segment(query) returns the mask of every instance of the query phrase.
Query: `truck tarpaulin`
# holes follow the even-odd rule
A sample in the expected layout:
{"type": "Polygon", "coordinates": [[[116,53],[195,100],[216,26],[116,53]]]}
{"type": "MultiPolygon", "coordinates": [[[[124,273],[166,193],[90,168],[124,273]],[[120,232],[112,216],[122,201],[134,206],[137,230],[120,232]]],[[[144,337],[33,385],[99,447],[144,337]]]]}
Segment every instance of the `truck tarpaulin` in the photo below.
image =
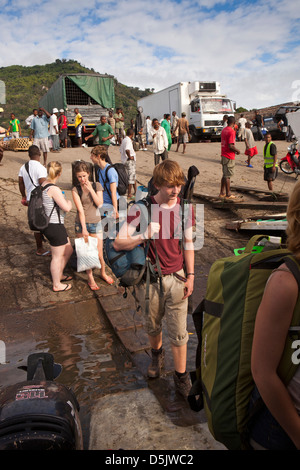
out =
{"type": "Polygon", "coordinates": [[[66,109],[70,103],[67,102],[65,79],[67,78],[73,82],[79,88],[104,108],[114,108],[115,106],[114,83],[112,79],[108,77],[97,76],[93,75],[71,75],[62,76],[53,84],[45,96],[42,97],[39,102],[39,106],[43,107],[51,113],[53,108],[62,109],[66,109]]]}

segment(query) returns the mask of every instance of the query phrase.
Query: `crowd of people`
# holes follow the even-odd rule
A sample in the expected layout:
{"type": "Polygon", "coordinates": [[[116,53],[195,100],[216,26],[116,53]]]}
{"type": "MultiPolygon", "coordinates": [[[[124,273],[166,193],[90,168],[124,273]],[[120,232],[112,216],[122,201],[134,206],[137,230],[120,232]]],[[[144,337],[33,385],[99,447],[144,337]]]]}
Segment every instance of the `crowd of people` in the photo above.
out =
{"type": "MultiPolygon", "coordinates": [[[[138,108],[137,121],[124,131],[124,114],[119,108],[116,113],[101,117],[100,123],[90,136],[85,137],[85,141],[98,137],[100,144],[91,148],[90,159],[96,171],[96,183],[90,181],[90,170],[86,162],[78,162],[73,169],[79,184],[72,187],[72,196],[76,211],[74,232],[76,237],[84,238],[93,237],[97,239],[97,248],[101,267],[100,276],[109,286],[115,280],[107,274],[103,254],[103,217],[119,218],[118,173],[111,163],[108,153],[110,142],[115,137],[115,144],[119,146],[121,162],[125,164],[129,179],[128,198],[132,199],[136,191],[136,138],[141,150],[151,144],[154,156],[153,184],[157,191],[151,198],[151,205],[159,208],[156,218],[154,210],[146,230],[138,234],[136,228],[140,222],[140,213],[133,203],[113,245],[117,251],[130,250],[139,245],[150,242],[148,255],[155,270],[161,270],[161,281],[150,282],[149,293],[150,303],[146,303],[146,284],[144,280],[135,290],[135,296],[144,316],[146,329],[151,347],[151,361],[147,371],[148,377],[153,379],[160,376],[164,368],[164,355],[162,325],[165,318],[172,352],[174,367],[173,377],[176,391],[186,399],[191,387],[190,375],[186,369],[188,336],[187,323],[188,297],[192,295],[194,287],[194,249],[192,239],[192,230],[195,222],[192,212],[182,238],[182,244],[175,230],[181,226],[180,191],[186,179],[179,164],[167,157],[174,138],[177,152],[182,142],[184,155],[189,137],[188,123],[184,114],[180,118],[175,114],[166,114],[161,121],[144,116],[142,110],[138,108]]],[[[299,395],[298,391],[291,396],[276,374],[276,370],[293,311],[298,297],[298,285],[291,281],[291,274],[285,266],[279,273],[272,274],[259,310],[255,332],[252,361],[253,374],[259,389],[267,405],[289,437],[292,447],[299,448],[299,395]],[[273,357],[268,352],[267,339],[272,342],[273,357]],[[285,311],[289,314],[283,320],[281,311],[285,311]],[[275,335],[272,327],[276,321],[275,335]]],[[[28,206],[32,189],[40,184],[43,189],[43,204],[50,221],[46,230],[34,232],[37,256],[51,255],[50,269],[53,292],[65,292],[72,288],[72,276],[64,272],[73,250],[64,222],[65,216],[72,208],[72,201],[66,199],[58,184],[62,171],[61,163],[57,161],[46,163],[47,145],[43,132],[51,116],[41,107],[30,123],[35,139],[29,150],[29,164],[21,167],[19,174],[19,187],[23,205],[28,206]],[[49,242],[51,253],[42,246],[46,238],[49,242]],[[41,153],[44,158],[44,164],[40,163],[41,153]]],[[[251,122],[240,122],[237,135],[235,117],[230,116],[225,119],[221,137],[221,153],[222,173],[220,198],[235,199],[230,190],[230,179],[234,173],[235,155],[241,154],[235,142],[241,138],[245,143],[246,166],[251,167],[250,161],[257,152],[251,129],[251,122]]],[[[289,205],[288,214],[288,244],[296,258],[300,261],[299,234],[300,207],[299,200],[300,183],[296,183],[289,205]]],[[[270,190],[277,175],[277,151],[269,133],[264,136],[264,177],[270,190]]],[[[88,287],[93,291],[100,288],[95,279],[93,269],[86,271],[88,287]]],[[[54,119],[52,124],[57,136],[61,130],[61,124],[54,119]]],[[[82,145],[82,129],[76,132],[78,145],[82,145]]],[[[83,125],[76,109],[77,127],[83,125]]],[[[298,373],[294,380],[296,385],[298,380],[298,373]]],[[[259,437],[254,437],[259,446],[259,437]]]]}

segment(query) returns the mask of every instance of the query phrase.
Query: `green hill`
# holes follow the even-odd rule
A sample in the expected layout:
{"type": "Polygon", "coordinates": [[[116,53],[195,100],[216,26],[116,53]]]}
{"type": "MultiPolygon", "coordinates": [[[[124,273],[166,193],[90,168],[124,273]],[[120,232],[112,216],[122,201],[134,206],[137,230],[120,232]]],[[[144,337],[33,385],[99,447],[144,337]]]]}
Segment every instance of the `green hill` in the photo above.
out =
{"type": "MultiPolygon", "coordinates": [[[[24,120],[32,113],[32,109],[37,107],[39,100],[59,77],[61,74],[74,73],[95,73],[95,69],[89,69],[83,66],[75,60],[62,60],[58,59],[53,63],[44,65],[26,66],[16,65],[0,68],[0,80],[4,81],[6,86],[6,105],[1,105],[4,109],[4,115],[0,122],[1,126],[8,127],[11,113],[13,112],[20,121],[24,128],[24,120]]],[[[115,95],[116,107],[123,107],[125,118],[125,124],[129,125],[130,119],[135,118],[136,112],[136,103],[138,99],[151,93],[150,89],[142,90],[136,87],[129,87],[119,83],[117,79],[113,76],[115,83],[115,95]]]]}

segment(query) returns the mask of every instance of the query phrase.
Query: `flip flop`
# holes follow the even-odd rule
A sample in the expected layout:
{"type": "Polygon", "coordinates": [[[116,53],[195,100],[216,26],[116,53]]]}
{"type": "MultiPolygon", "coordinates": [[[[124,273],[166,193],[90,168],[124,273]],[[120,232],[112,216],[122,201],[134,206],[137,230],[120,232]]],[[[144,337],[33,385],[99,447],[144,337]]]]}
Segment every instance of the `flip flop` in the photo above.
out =
{"type": "Polygon", "coordinates": [[[74,278],[73,277],[69,275],[65,275],[65,277],[61,279],[61,282],[65,282],[70,281],[74,278]]]}
{"type": "Polygon", "coordinates": [[[92,286],[89,282],[88,284],[89,288],[93,291],[99,290],[101,288],[96,284],[92,284],[92,286]]]}
{"type": "Polygon", "coordinates": [[[237,201],[239,198],[238,197],[234,195],[230,195],[230,196],[225,197],[225,201],[237,201]]]}
{"type": "Polygon", "coordinates": [[[40,253],[36,252],[36,255],[39,256],[43,256],[50,255],[51,252],[49,251],[45,251],[44,253],[40,253]]]}
{"type": "Polygon", "coordinates": [[[109,285],[115,284],[114,283],[114,279],[109,276],[108,275],[108,279],[104,279],[103,277],[100,278],[109,285]],[[111,280],[108,280],[109,279],[111,280]]]}
{"type": "Polygon", "coordinates": [[[56,290],[52,289],[54,293],[55,292],[63,292],[71,289],[72,287],[72,285],[71,284],[67,284],[64,289],[56,290]]]}

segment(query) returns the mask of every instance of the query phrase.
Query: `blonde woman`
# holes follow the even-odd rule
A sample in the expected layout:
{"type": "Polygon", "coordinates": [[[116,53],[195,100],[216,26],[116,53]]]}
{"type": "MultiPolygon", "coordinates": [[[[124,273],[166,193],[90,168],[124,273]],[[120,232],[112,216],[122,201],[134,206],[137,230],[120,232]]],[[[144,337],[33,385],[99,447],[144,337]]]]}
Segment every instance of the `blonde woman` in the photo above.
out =
{"type": "Polygon", "coordinates": [[[64,213],[70,211],[72,207],[72,201],[66,200],[61,190],[56,184],[62,172],[62,167],[60,163],[56,161],[48,162],[47,169],[47,179],[41,184],[44,188],[43,195],[43,203],[46,213],[50,217],[49,226],[42,232],[48,240],[51,247],[51,252],[52,258],[50,268],[54,292],[62,292],[71,289],[71,285],[63,283],[72,279],[72,276],[63,275],[63,271],[73,251],[64,223],[64,213]]]}
{"type": "MultiPolygon", "coordinates": [[[[270,275],[256,318],[252,350],[252,357],[251,364],[253,377],[258,391],[266,406],[262,414],[258,416],[251,430],[251,444],[254,449],[287,450],[300,450],[300,371],[299,367],[287,387],[281,380],[277,371],[282,354],[295,307],[299,296],[299,289],[297,281],[285,262],[270,275]]],[[[287,213],[288,228],[287,233],[288,237],[287,241],[289,250],[294,254],[296,260],[300,265],[300,181],[295,186],[290,198],[287,213]]]]}
{"type": "MultiPolygon", "coordinates": [[[[101,266],[100,271],[101,278],[109,284],[113,284],[114,280],[105,273],[105,264],[103,256],[103,236],[100,212],[98,208],[102,206],[103,202],[103,189],[100,183],[96,182],[94,187],[89,178],[89,170],[85,162],[77,162],[74,168],[74,172],[80,184],[72,188],[72,192],[73,200],[77,209],[77,213],[75,221],[75,232],[78,237],[83,237],[87,240],[88,235],[89,236],[97,238],[98,244],[98,253],[101,266]]],[[[98,290],[99,288],[94,278],[92,269],[86,270],[88,277],[88,284],[91,290],[98,290]]]]}

